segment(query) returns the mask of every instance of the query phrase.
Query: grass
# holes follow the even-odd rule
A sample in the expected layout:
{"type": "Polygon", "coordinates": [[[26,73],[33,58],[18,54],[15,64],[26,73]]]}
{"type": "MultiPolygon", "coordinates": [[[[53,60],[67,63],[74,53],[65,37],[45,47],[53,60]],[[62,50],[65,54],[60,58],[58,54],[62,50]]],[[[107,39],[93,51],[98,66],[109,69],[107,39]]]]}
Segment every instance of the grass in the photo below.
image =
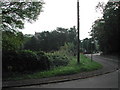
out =
{"type": "MultiPolygon", "coordinates": [[[[72,57],[69,64],[68,65],[63,67],[64,66],[60,67],[59,67],[49,70],[50,71],[36,72],[32,74],[27,74],[21,75],[17,77],[10,77],[5,80],[14,80],[29,79],[34,79],[43,78],[56,76],[67,75],[78,73],[82,72],[86,72],[96,70],[102,68],[102,65],[97,62],[93,61],[90,60],[90,59],[83,55],[81,55],[80,58],[81,63],[79,64],[77,64],[77,62],[76,57],[72,57]]],[[[16,76],[15,74],[14,76],[16,76]]]]}

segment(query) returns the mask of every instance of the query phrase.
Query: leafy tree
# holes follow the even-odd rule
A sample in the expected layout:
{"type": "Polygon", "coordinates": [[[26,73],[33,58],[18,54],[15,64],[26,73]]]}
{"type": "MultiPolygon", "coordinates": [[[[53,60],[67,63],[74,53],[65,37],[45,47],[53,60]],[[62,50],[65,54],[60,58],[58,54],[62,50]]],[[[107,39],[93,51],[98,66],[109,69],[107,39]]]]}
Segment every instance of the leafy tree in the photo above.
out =
{"type": "Polygon", "coordinates": [[[91,35],[97,40],[98,40],[98,42],[100,46],[101,51],[102,51],[107,54],[108,53],[118,53],[119,51],[119,44],[118,42],[120,41],[119,36],[120,32],[119,28],[120,30],[120,24],[119,26],[120,22],[119,20],[120,16],[120,2],[108,2],[104,8],[103,9],[103,16],[102,18],[95,21],[92,27],[91,35]]]}
{"type": "Polygon", "coordinates": [[[77,50],[74,44],[72,43],[68,43],[70,42],[66,43],[65,44],[65,45],[60,47],[59,53],[60,52],[63,54],[65,54],[69,56],[76,56],[77,54],[77,50]]]}
{"type": "Polygon", "coordinates": [[[35,51],[41,50],[37,48],[39,48],[38,45],[39,47],[39,42],[37,41],[35,37],[31,37],[29,40],[24,43],[24,49],[28,49],[29,51],[29,49],[35,51]]]}
{"type": "Polygon", "coordinates": [[[0,2],[0,4],[2,11],[2,29],[3,31],[7,30],[11,30],[11,31],[13,30],[20,29],[24,28],[24,22],[27,21],[31,23],[32,23],[32,22],[37,20],[38,16],[42,10],[42,5],[44,4],[43,1],[38,1],[40,2],[0,2]]]}
{"type": "Polygon", "coordinates": [[[14,51],[21,49],[22,47],[23,42],[24,38],[22,33],[20,32],[15,33],[10,31],[3,31],[2,36],[2,47],[3,51],[7,51],[5,50],[9,51],[13,50],[14,51]]]}
{"type": "Polygon", "coordinates": [[[25,43],[30,40],[33,36],[32,34],[25,34],[24,37],[24,43],[25,43]]]}
{"type": "Polygon", "coordinates": [[[86,38],[82,40],[81,43],[81,47],[80,47],[82,52],[87,53],[96,52],[97,51],[96,47],[97,43],[92,39],[94,38],[86,38]]]}
{"type": "Polygon", "coordinates": [[[2,23],[1,27],[2,26],[1,30],[4,32],[2,32],[3,34],[3,50],[19,50],[17,49],[21,47],[22,49],[23,40],[24,38],[22,33],[17,31],[19,29],[25,28],[24,27],[24,23],[27,21],[31,23],[32,23],[32,22],[37,20],[38,16],[42,10],[42,5],[44,4],[43,1],[35,2],[11,2],[7,1],[9,2],[2,1],[4,2],[0,2],[0,4],[2,11],[2,23]]]}
{"type": "Polygon", "coordinates": [[[74,26],[68,30],[68,42],[74,42],[72,43],[77,44],[77,30],[75,26],[74,26]]]}
{"type": "Polygon", "coordinates": [[[31,39],[31,40],[26,43],[24,47],[26,48],[24,49],[39,50],[46,51],[46,52],[59,50],[62,45],[63,47],[65,43],[69,42],[74,43],[75,47],[77,45],[76,42],[77,38],[76,40],[76,33],[77,35],[75,27],[69,29],[61,28],[57,28],[56,30],[49,32],[50,31],[45,31],[40,33],[36,33],[36,35],[32,38],[31,39]]]}

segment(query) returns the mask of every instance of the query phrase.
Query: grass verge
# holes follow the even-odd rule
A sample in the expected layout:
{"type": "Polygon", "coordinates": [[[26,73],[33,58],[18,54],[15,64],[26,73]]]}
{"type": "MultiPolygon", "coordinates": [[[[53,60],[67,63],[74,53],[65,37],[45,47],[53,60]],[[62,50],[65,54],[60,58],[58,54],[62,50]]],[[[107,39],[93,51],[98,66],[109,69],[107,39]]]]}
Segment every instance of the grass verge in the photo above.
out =
{"type": "Polygon", "coordinates": [[[69,64],[66,66],[59,67],[52,69],[48,71],[38,72],[36,72],[32,74],[28,74],[20,75],[18,76],[14,74],[14,75],[10,77],[5,79],[6,80],[16,80],[31,79],[36,79],[40,78],[38,79],[43,78],[56,76],[67,75],[74,74],[78,73],[91,71],[96,70],[102,68],[102,65],[97,62],[93,61],[92,61],[88,58],[85,56],[81,54],[80,58],[80,62],[82,63],[78,64],[77,63],[76,57],[72,57],[69,64]]]}

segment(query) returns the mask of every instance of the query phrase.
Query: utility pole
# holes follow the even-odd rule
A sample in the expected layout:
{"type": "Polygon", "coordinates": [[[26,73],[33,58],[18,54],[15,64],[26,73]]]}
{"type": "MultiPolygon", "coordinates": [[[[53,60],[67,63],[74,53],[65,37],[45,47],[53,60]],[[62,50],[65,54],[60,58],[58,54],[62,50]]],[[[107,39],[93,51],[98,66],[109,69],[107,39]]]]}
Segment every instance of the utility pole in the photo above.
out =
{"type": "Polygon", "coordinates": [[[78,35],[78,50],[77,61],[78,65],[80,62],[80,42],[79,35],[80,37],[79,32],[79,0],[77,0],[77,23],[78,35]]]}

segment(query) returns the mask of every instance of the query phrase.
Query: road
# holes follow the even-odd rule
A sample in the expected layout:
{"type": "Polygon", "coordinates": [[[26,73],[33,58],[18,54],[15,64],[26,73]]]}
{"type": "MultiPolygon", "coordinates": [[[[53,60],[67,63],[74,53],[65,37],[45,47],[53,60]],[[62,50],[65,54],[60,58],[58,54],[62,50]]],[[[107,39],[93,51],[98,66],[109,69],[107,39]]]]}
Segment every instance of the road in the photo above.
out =
{"type": "MultiPolygon", "coordinates": [[[[120,71],[116,70],[118,71],[115,71],[111,73],[106,74],[98,76],[96,76],[89,78],[76,80],[64,82],[58,83],[45,84],[41,85],[29,86],[23,87],[26,88],[118,88],[118,72],[120,71]]],[[[113,59],[104,58],[100,56],[94,55],[93,58],[93,60],[95,60],[99,62],[104,65],[106,69],[111,68],[111,69],[116,68],[118,68],[118,64],[117,62],[112,60],[113,59]]]]}
{"type": "Polygon", "coordinates": [[[32,86],[24,87],[25,88],[118,88],[118,71],[115,72],[99,76],[97,76],[90,78],[75,80],[66,82],[58,83],[47,84],[41,85],[32,86]]]}

